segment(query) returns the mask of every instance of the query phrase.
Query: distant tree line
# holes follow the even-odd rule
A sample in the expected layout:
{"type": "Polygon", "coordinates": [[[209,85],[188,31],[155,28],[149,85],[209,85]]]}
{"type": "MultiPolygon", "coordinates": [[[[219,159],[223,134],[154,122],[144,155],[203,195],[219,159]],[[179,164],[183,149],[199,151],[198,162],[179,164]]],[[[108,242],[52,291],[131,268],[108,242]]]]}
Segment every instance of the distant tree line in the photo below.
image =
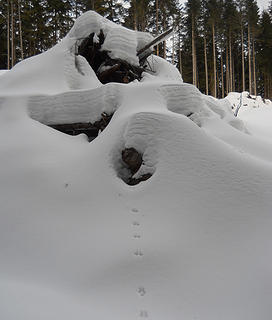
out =
{"type": "Polygon", "coordinates": [[[265,98],[272,98],[272,0],[268,10],[260,13],[256,0],[188,0],[182,7],[178,0],[49,0],[0,0],[0,69],[9,69],[24,58],[40,53],[50,48],[66,35],[77,17],[87,10],[94,10],[111,20],[135,30],[148,31],[155,35],[164,31],[174,25],[176,31],[171,42],[164,42],[155,48],[156,54],[168,59],[178,67],[182,74],[185,81],[196,85],[202,92],[218,97],[223,97],[232,91],[248,91],[252,94],[260,94],[265,98]]]}

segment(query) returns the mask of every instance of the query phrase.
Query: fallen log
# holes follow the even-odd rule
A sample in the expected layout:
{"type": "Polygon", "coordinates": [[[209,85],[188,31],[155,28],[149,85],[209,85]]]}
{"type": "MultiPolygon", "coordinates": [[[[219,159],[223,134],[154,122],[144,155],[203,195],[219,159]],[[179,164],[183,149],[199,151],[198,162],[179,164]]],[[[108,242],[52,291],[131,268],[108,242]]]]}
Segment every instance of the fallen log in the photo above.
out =
{"type": "Polygon", "coordinates": [[[88,137],[89,141],[93,140],[94,138],[98,136],[99,132],[103,131],[107,126],[112,118],[113,114],[108,115],[107,113],[103,112],[101,115],[101,119],[93,123],[88,122],[84,123],[78,123],[58,124],[50,125],[48,126],[63,133],[71,135],[77,135],[83,133],[88,137]]]}
{"type": "Polygon", "coordinates": [[[152,47],[157,45],[163,41],[167,40],[171,35],[174,31],[174,28],[170,28],[170,29],[164,32],[164,33],[157,37],[141,49],[137,52],[137,56],[139,56],[146,51],[152,47]]]}
{"type": "Polygon", "coordinates": [[[105,51],[101,51],[102,46],[104,42],[105,38],[102,29],[97,37],[93,32],[86,38],[79,40],[81,41],[76,51],[78,55],[85,57],[85,58],[95,72],[99,80],[104,84],[111,82],[126,83],[141,79],[142,73],[145,69],[144,64],[149,55],[153,52],[151,48],[156,45],[165,40],[171,35],[175,28],[171,28],[150,42],[137,52],[137,56],[139,57],[140,67],[138,67],[131,65],[127,62],[122,60],[114,59],[110,58],[109,52],[105,51]]]}

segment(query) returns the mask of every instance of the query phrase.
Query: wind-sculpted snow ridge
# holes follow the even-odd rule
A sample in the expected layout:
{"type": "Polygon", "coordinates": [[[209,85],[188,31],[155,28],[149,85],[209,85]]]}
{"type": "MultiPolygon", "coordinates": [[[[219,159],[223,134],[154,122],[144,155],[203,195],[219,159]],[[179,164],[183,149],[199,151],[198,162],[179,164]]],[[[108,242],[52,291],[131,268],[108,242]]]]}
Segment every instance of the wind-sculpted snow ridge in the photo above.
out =
{"type": "MultiPolygon", "coordinates": [[[[204,96],[192,85],[183,83],[178,70],[159,57],[149,56],[148,67],[141,80],[127,84],[111,83],[103,86],[83,57],[73,57],[73,45],[91,32],[99,33],[102,27],[107,38],[113,29],[119,31],[124,40],[129,33],[94,13],[87,13],[78,19],[73,29],[61,43],[48,52],[25,61],[1,77],[0,88],[0,320],[152,320],[272,320],[271,293],[272,236],[272,147],[271,138],[270,108],[258,108],[258,117],[251,117],[249,135],[242,121],[235,118],[227,101],[204,96]],[[102,113],[114,113],[107,127],[90,143],[80,135],[76,137],[61,133],[43,124],[63,124],[71,122],[95,122],[102,113]]],[[[144,44],[146,37],[143,33],[135,33],[126,50],[132,60],[132,46],[144,44]]],[[[121,54],[117,49],[113,54],[121,54]]]]}
{"type": "Polygon", "coordinates": [[[122,88],[116,84],[112,83],[95,89],[78,91],[71,91],[55,95],[49,95],[33,96],[29,98],[28,107],[28,111],[31,118],[40,122],[48,125],[63,124],[96,122],[96,121],[100,120],[102,113],[113,114],[116,110],[121,102],[121,95],[120,91],[122,88]]]}
{"type": "Polygon", "coordinates": [[[183,83],[185,84],[176,84],[162,85],[159,90],[164,97],[168,109],[173,112],[187,116],[199,126],[201,127],[207,118],[218,117],[232,126],[239,130],[246,132],[246,129],[242,121],[234,117],[231,107],[230,103],[226,100],[220,100],[201,94],[199,90],[195,87],[189,84],[183,83]]]}

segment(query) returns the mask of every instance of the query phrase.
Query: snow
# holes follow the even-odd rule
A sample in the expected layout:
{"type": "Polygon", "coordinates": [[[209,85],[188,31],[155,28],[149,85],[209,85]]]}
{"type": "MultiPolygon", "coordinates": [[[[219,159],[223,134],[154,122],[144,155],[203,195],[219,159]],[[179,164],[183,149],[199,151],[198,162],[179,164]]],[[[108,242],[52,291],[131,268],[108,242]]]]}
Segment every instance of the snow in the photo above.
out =
{"type": "Polygon", "coordinates": [[[0,76],[6,73],[8,70],[0,70],[0,76]]]}
{"type": "MultiPolygon", "coordinates": [[[[130,320],[135,319],[178,320],[183,319],[220,320],[270,320],[272,312],[271,301],[271,232],[272,153],[270,117],[270,105],[243,110],[234,118],[230,102],[202,95],[194,86],[184,83],[175,68],[158,57],[150,57],[149,62],[153,61],[153,72],[146,72],[142,82],[100,84],[91,69],[81,57],[79,62],[83,75],[71,64],[72,37],[77,39],[92,32],[99,33],[102,23],[109,32],[117,27],[94,13],[88,13],[80,17],[64,41],[46,53],[26,60],[1,77],[0,88],[0,251],[0,316],[6,320],[46,320],[73,319],[130,320]],[[74,137],[58,132],[42,124],[64,123],[97,120],[102,112],[115,112],[107,128],[90,144],[82,135],[74,137]],[[121,150],[134,147],[143,154],[144,162],[136,176],[151,172],[151,179],[134,186],[129,186],[121,179],[126,172],[121,160],[121,150]]],[[[133,60],[136,52],[126,48],[127,55],[133,60]]]]}
{"type": "Polygon", "coordinates": [[[102,17],[95,12],[91,11],[85,13],[77,19],[72,29],[63,40],[51,49],[44,53],[27,59],[19,63],[7,73],[2,75],[0,85],[0,93],[11,96],[16,95],[23,95],[25,96],[47,94],[54,95],[73,90],[94,89],[102,86],[84,57],[76,56],[76,47],[87,37],[93,32],[97,37],[102,29],[105,36],[105,41],[101,50],[110,50],[109,54],[111,58],[124,60],[133,65],[139,65],[139,59],[137,56],[137,49],[147,44],[153,39],[151,35],[141,32],[134,32],[121,26],[117,25],[102,17]],[[26,80],[21,82],[22,77],[26,80]]]}
{"type": "Polygon", "coordinates": [[[229,101],[232,106],[232,107],[235,111],[239,105],[240,108],[240,103],[242,99],[242,101],[241,110],[248,107],[251,108],[257,108],[265,106],[272,104],[272,102],[268,99],[264,99],[260,96],[257,96],[251,95],[246,91],[241,93],[234,92],[230,92],[226,98],[223,100],[225,100],[229,101]]]}

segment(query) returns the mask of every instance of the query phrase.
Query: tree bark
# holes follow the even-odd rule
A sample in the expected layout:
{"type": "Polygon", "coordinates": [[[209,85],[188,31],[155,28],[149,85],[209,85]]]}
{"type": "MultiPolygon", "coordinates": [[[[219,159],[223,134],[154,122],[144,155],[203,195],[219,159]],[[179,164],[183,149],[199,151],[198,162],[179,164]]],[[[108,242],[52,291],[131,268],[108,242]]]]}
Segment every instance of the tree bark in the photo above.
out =
{"type": "Polygon", "coordinates": [[[231,33],[229,33],[229,92],[232,92],[233,90],[233,85],[232,78],[233,74],[232,69],[232,52],[231,37],[231,33]]]}
{"type": "Polygon", "coordinates": [[[9,4],[10,4],[9,0],[7,0],[7,68],[9,71],[10,67],[10,8],[9,4]]]}
{"type": "Polygon", "coordinates": [[[13,67],[15,63],[15,50],[14,39],[15,41],[14,36],[14,5],[13,0],[11,0],[11,67],[13,67]]]}
{"type": "Polygon", "coordinates": [[[18,11],[19,27],[19,32],[20,44],[21,58],[23,61],[24,56],[23,45],[22,33],[22,29],[21,12],[21,0],[18,0],[18,11]]]}
{"type": "Polygon", "coordinates": [[[209,94],[209,90],[208,85],[209,87],[208,78],[208,71],[207,56],[207,51],[206,38],[204,35],[204,53],[205,69],[205,82],[206,90],[206,94],[207,96],[209,94]]]}
{"type": "Polygon", "coordinates": [[[228,51],[229,51],[228,45],[227,44],[226,51],[226,93],[227,95],[230,91],[229,82],[229,55],[228,51]]]}
{"type": "Polygon", "coordinates": [[[248,58],[249,74],[249,92],[251,95],[252,91],[252,81],[251,64],[251,48],[250,31],[250,26],[248,23],[248,58]]]}
{"type": "Polygon", "coordinates": [[[254,34],[252,37],[252,47],[253,53],[252,51],[253,65],[253,76],[254,90],[254,94],[256,97],[257,93],[256,77],[256,67],[255,52],[255,43],[254,34]]]}
{"type": "Polygon", "coordinates": [[[236,88],[235,83],[236,85],[235,76],[235,59],[232,59],[232,91],[235,92],[236,88]]]}
{"type": "MultiPolygon", "coordinates": [[[[158,0],[156,0],[156,31],[158,36],[159,27],[158,25],[159,15],[159,7],[158,0]]],[[[159,45],[157,45],[156,48],[156,53],[158,57],[159,55],[159,45]]]]}
{"type": "Polygon", "coordinates": [[[214,96],[216,99],[217,95],[217,82],[216,65],[216,58],[215,41],[215,26],[213,22],[212,26],[212,30],[213,44],[213,68],[214,84],[214,96]]]}
{"type": "Polygon", "coordinates": [[[196,67],[196,60],[195,43],[195,30],[194,15],[192,15],[192,56],[193,72],[193,85],[197,86],[196,67]]]}
{"type": "MultiPolygon", "coordinates": [[[[166,59],[166,53],[167,47],[165,39],[163,42],[163,58],[166,59]]],[[[166,29],[165,15],[163,15],[163,24],[164,32],[166,29]]]]}
{"type": "Polygon", "coordinates": [[[182,74],[182,61],[181,50],[179,47],[179,69],[181,76],[182,74]]]}
{"type": "Polygon", "coordinates": [[[224,78],[223,63],[223,53],[221,50],[221,97],[224,98],[224,90],[225,92],[224,85],[224,78]]]}
{"type": "Polygon", "coordinates": [[[241,49],[242,65],[242,90],[244,93],[245,89],[245,72],[244,55],[244,39],[243,28],[241,25],[241,49]]]}
{"type": "Polygon", "coordinates": [[[174,66],[175,62],[175,37],[173,33],[172,40],[172,63],[174,66]]]}

